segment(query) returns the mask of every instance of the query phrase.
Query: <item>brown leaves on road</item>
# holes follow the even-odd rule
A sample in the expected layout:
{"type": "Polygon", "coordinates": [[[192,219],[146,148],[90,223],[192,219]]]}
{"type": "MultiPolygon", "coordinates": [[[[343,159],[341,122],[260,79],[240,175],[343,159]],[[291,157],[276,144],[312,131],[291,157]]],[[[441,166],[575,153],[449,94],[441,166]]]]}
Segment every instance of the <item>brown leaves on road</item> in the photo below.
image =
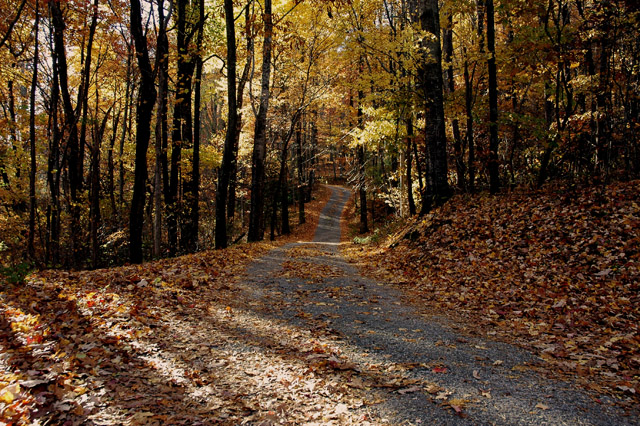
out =
{"type": "Polygon", "coordinates": [[[272,243],[241,244],[222,251],[211,251],[139,265],[92,271],[45,271],[28,277],[25,285],[4,284],[0,296],[0,422],[17,425],[40,423],[74,425],[84,424],[145,425],[239,424],[244,421],[260,424],[296,423],[347,424],[366,424],[367,420],[358,411],[369,403],[360,389],[349,387],[349,364],[320,336],[271,321],[259,315],[261,310],[243,295],[239,280],[250,262],[275,247],[290,241],[309,240],[313,237],[320,211],[330,196],[329,188],[321,188],[316,200],[306,205],[307,223],[297,228],[295,234],[272,243]],[[328,355],[317,362],[307,358],[320,350],[328,355]]]}
{"type": "Polygon", "coordinates": [[[360,266],[365,273],[398,284],[419,305],[433,313],[455,316],[469,329],[527,346],[537,352],[546,362],[542,369],[576,378],[587,388],[612,395],[619,403],[634,404],[640,402],[640,227],[640,181],[593,188],[555,188],[533,193],[515,193],[492,197],[485,195],[455,197],[443,207],[426,216],[390,227],[388,236],[378,244],[345,244],[344,254],[360,266]]]}
{"type": "Polygon", "coordinates": [[[328,278],[338,278],[345,275],[343,271],[339,268],[328,265],[298,260],[287,260],[283,262],[281,271],[274,276],[288,278],[296,278],[304,280],[310,283],[319,283],[323,282],[328,278]]]}

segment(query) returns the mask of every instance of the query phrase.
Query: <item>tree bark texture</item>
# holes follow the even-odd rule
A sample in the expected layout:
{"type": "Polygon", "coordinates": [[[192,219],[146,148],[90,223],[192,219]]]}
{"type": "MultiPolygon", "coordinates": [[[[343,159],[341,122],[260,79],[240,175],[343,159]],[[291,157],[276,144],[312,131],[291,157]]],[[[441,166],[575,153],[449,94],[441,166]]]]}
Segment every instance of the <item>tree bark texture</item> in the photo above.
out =
{"type": "MultiPolygon", "coordinates": [[[[363,145],[359,144],[356,149],[357,150],[358,170],[358,190],[360,202],[360,219],[359,232],[362,234],[369,232],[368,221],[367,203],[366,184],[366,164],[365,149],[363,145]]],[[[363,104],[364,100],[364,93],[361,89],[358,93],[358,108],[357,112],[358,126],[361,130],[364,128],[363,104]]]]}
{"type": "Polygon", "coordinates": [[[407,143],[405,152],[406,160],[406,173],[407,197],[408,201],[409,213],[412,216],[416,214],[416,207],[413,192],[412,160],[412,149],[414,134],[412,117],[408,117],[405,121],[407,136],[407,143]]]}
{"type": "Polygon", "coordinates": [[[306,220],[305,213],[305,198],[304,175],[303,144],[302,129],[303,125],[302,121],[298,121],[298,124],[296,128],[296,142],[297,152],[296,152],[298,176],[298,212],[299,224],[304,224],[306,220]]]}
{"type": "Polygon", "coordinates": [[[489,89],[489,128],[490,132],[489,151],[489,162],[488,166],[490,178],[490,193],[495,194],[500,190],[499,164],[498,149],[499,149],[498,130],[498,106],[497,83],[496,55],[495,52],[495,26],[494,19],[495,17],[493,0],[486,0],[487,32],[487,43],[489,52],[488,65],[489,89]]]}
{"type": "Polygon", "coordinates": [[[168,41],[166,31],[167,22],[169,17],[164,17],[164,0],[158,0],[159,25],[157,46],[156,67],[158,78],[158,90],[156,110],[155,143],[154,195],[154,238],[153,253],[155,257],[161,257],[162,235],[162,220],[163,216],[162,199],[163,187],[166,195],[168,193],[167,188],[163,186],[163,170],[166,165],[166,151],[163,149],[164,145],[164,140],[168,138],[167,131],[167,101],[168,79],[168,41]]]}
{"type": "MultiPolygon", "coordinates": [[[[238,114],[237,119],[237,127],[233,149],[231,169],[230,171],[227,210],[227,217],[232,223],[235,216],[236,204],[236,193],[238,166],[237,159],[239,143],[239,138],[243,125],[241,112],[243,105],[244,91],[250,75],[253,61],[254,47],[253,35],[251,29],[251,25],[246,24],[245,31],[247,58],[241,77],[238,83],[237,94],[236,98],[238,114]]],[[[245,7],[245,23],[250,22],[250,7],[245,7]]]]}
{"type": "Polygon", "coordinates": [[[130,14],[131,32],[134,40],[140,74],[140,82],[136,114],[136,145],[134,171],[134,180],[133,195],[131,203],[130,222],[130,263],[139,263],[143,262],[142,239],[142,234],[144,222],[145,189],[147,175],[147,152],[150,136],[151,119],[156,96],[153,72],[149,57],[146,35],[143,31],[140,2],[139,0],[131,0],[130,14]]]}
{"type": "Polygon", "coordinates": [[[251,207],[250,214],[248,236],[248,241],[261,241],[264,237],[264,202],[265,168],[267,115],[270,97],[270,83],[273,25],[272,19],[271,0],[264,0],[264,32],[262,73],[260,103],[255,125],[254,140],[254,145],[252,157],[251,207]]]}
{"type": "Polygon", "coordinates": [[[420,17],[421,29],[432,34],[432,37],[425,38],[422,43],[425,56],[419,69],[418,88],[424,101],[425,121],[425,140],[427,165],[426,186],[422,202],[421,214],[425,214],[433,207],[446,201],[451,196],[447,178],[447,149],[444,114],[443,91],[442,57],[440,43],[440,30],[438,0],[424,0],[420,17]]]}
{"type": "Polygon", "coordinates": [[[31,259],[35,260],[36,256],[35,249],[35,227],[37,206],[36,193],[36,170],[37,166],[36,159],[36,130],[35,126],[36,94],[38,78],[39,52],[39,40],[38,42],[40,17],[39,10],[39,1],[36,0],[34,5],[35,11],[34,34],[35,43],[33,63],[33,70],[30,93],[29,133],[30,162],[29,183],[29,217],[28,252],[31,259]]]}
{"type": "MultiPolygon", "coordinates": [[[[453,64],[453,19],[451,14],[447,15],[447,26],[443,30],[443,37],[444,59],[446,66],[446,83],[445,88],[449,94],[449,96],[453,96],[455,92],[455,88],[453,64]]],[[[464,190],[466,186],[463,145],[458,118],[453,117],[451,121],[454,143],[454,150],[458,188],[464,190]]]]}
{"type": "MultiPolygon", "coordinates": [[[[54,1],[49,3],[53,29],[54,53],[56,57],[57,70],[64,115],[64,126],[63,135],[67,135],[66,140],[65,155],[68,172],[70,199],[71,229],[80,230],[80,195],[82,179],[79,156],[79,146],[76,111],[72,103],[68,81],[68,69],[64,34],[66,26],[60,6],[60,2],[54,1]]],[[[73,261],[79,258],[76,254],[81,244],[81,238],[75,238],[70,241],[73,261]]]]}
{"type": "Polygon", "coordinates": [[[203,69],[202,47],[204,34],[204,22],[205,18],[204,7],[204,0],[199,0],[199,25],[196,46],[197,51],[195,59],[195,66],[194,109],[193,154],[192,169],[192,179],[191,183],[193,191],[190,201],[189,216],[189,225],[187,229],[191,236],[188,241],[188,248],[190,252],[196,251],[198,244],[198,237],[200,213],[199,207],[200,193],[200,154],[201,116],[200,112],[201,106],[201,84],[203,69]]]}
{"type": "Polygon", "coordinates": [[[233,0],[224,0],[224,6],[227,41],[227,94],[228,104],[227,127],[224,146],[222,164],[219,172],[216,196],[215,246],[217,249],[226,248],[228,244],[226,207],[230,175],[237,129],[237,110],[236,87],[236,50],[235,29],[233,5],[233,0]]]}

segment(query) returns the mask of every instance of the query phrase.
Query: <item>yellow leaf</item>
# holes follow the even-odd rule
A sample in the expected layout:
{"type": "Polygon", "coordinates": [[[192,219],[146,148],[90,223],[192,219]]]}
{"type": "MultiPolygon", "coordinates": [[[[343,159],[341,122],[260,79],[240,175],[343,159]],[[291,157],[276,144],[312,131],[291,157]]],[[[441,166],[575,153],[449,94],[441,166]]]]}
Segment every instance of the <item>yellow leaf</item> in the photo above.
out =
{"type": "Polygon", "coordinates": [[[13,402],[16,397],[17,393],[18,395],[20,391],[20,386],[17,384],[16,384],[5,387],[0,395],[0,401],[10,404],[13,402]]]}
{"type": "Polygon", "coordinates": [[[15,397],[11,391],[5,390],[0,396],[0,401],[4,402],[8,404],[12,403],[15,397]]]}

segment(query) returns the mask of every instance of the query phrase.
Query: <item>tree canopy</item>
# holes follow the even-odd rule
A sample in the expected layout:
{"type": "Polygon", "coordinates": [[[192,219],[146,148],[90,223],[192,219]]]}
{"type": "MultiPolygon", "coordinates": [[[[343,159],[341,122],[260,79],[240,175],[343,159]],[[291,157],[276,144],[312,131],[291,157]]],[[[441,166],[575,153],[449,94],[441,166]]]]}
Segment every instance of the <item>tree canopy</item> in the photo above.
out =
{"type": "Polygon", "coordinates": [[[259,0],[206,2],[202,0],[82,1],[1,0],[0,5],[0,249],[8,254],[5,264],[28,261],[42,266],[95,267],[191,252],[211,247],[226,247],[248,235],[251,241],[289,232],[289,208],[296,206],[299,222],[304,222],[304,205],[315,182],[322,180],[352,184],[358,191],[363,231],[376,208],[404,217],[443,203],[455,192],[504,191],[523,185],[542,187],[549,179],[587,183],[637,177],[640,170],[639,122],[640,44],[636,36],[640,12],[635,2],[588,0],[483,1],[387,0],[259,0]]]}

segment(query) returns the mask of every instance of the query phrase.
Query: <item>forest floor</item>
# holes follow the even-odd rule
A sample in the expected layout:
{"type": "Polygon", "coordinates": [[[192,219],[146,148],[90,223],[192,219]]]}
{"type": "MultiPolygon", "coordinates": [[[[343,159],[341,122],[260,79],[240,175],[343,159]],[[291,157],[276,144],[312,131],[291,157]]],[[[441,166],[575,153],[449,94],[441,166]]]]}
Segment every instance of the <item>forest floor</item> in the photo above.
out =
{"type": "Polygon", "coordinates": [[[350,194],[339,188],[322,187],[315,200],[306,206],[307,220],[291,237],[272,243],[247,244],[134,266],[90,271],[45,271],[28,276],[25,285],[4,284],[0,295],[0,424],[188,425],[203,424],[557,424],[637,424],[638,389],[638,207],[633,197],[639,191],[637,183],[607,187],[596,202],[586,190],[553,202],[552,192],[527,205],[513,194],[492,205],[486,198],[455,199],[440,212],[400,228],[385,241],[368,238],[369,244],[340,243],[340,214],[350,194]],[[567,202],[563,225],[554,224],[550,210],[567,202]],[[549,376],[573,374],[584,390],[549,376]],[[505,235],[511,220],[521,224],[524,234],[505,235]],[[458,223],[453,212],[465,203],[470,206],[458,223]],[[549,262],[555,256],[565,256],[566,270],[549,262]],[[573,224],[575,209],[590,223],[573,224]],[[567,248],[555,236],[562,229],[567,248]],[[580,238],[590,231],[589,244],[580,238]],[[522,262],[522,271],[509,262],[522,262]]]}
{"type": "MultiPolygon", "coordinates": [[[[443,207],[424,217],[392,223],[366,236],[354,239],[361,244],[345,243],[343,252],[364,274],[396,285],[405,295],[408,302],[421,305],[423,311],[445,315],[454,321],[459,332],[518,344],[540,357],[534,368],[549,376],[575,380],[582,387],[611,397],[618,404],[628,408],[640,406],[640,181],[614,183],[608,186],[568,187],[564,185],[539,191],[515,192],[494,197],[487,194],[473,196],[457,195],[443,207]]],[[[343,236],[354,236],[358,226],[352,202],[346,211],[343,236]]]]}

